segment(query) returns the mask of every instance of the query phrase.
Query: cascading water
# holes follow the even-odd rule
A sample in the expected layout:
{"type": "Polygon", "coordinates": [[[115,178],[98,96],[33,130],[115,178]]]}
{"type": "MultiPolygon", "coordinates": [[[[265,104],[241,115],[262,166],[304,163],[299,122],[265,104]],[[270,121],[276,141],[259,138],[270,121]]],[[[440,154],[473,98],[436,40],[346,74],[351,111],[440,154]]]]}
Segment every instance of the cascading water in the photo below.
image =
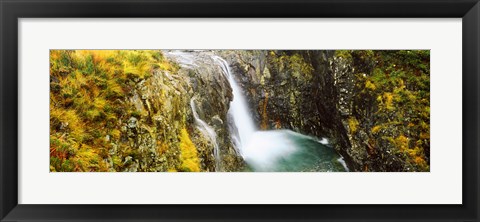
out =
{"type": "Polygon", "coordinates": [[[205,122],[201,119],[200,118],[196,110],[195,102],[195,98],[193,96],[190,101],[190,104],[197,128],[201,131],[203,135],[209,138],[214,147],[214,155],[216,160],[215,163],[216,164],[215,168],[216,172],[221,170],[221,161],[220,152],[218,144],[216,140],[217,136],[213,128],[211,127],[205,122]]]}
{"type": "Polygon", "coordinates": [[[250,116],[248,107],[242,90],[235,80],[228,64],[224,59],[218,56],[213,56],[213,59],[218,62],[230,84],[233,92],[233,100],[231,101],[229,113],[233,118],[234,128],[238,130],[232,134],[234,145],[238,147],[243,158],[254,171],[344,171],[348,169],[342,165],[341,158],[331,148],[326,146],[329,142],[325,137],[321,140],[288,130],[256,131],[252,117],[250,116]]]}
{"type": "Polygon", "coordinates": [[[254,123],[249,113],[249,110],[245,99],[243,95],[243,91],[235,81],[229,66],[227,62],[222,58],[217,56],[213,56],[213,59],[218,62],[229,82],[232,89],[233,99],[230,104],[229,112],[232,116],[237,130],[238,130],[238,137],[233,139],[237,141],[236,145],[239,150],[242,157],[246,158],[245,149],[256,130],[254,126],[254,123]]]}
{"type": "MultiPolygon", "coordinates": [[[[167,55],[176,58],[182,67],[189,68],[198,68],[197,62],[204,63],[212,61],[204,58],[212,58],[222,70],[232,89],[233,99],[228,110],[230,134],[234,147],[246,162],[250,170],[255,171],[268,171],[266,172],[279,171],[283,172],[290,171],[296,172],[305,171],[348,171],[344,161],[329,145],[329,141],[325,138],[319,139],[288,130],[280,130],[258,131],[252,118],[242,89],[236,81],[228,63],[222,58],[209,51],[199,52],[193,52],[176,51],[167,53],[167,55]]],[[[217,135],[214,129],[199,117],[195,101],[195,97],[192,97],[190,104],[195,122],[197,127],[202,134],[210,140],[214,147],[214,153],[216,166],[216,171],[221,171],[221,163],[220,148],[217,142],[217,135]]]]}

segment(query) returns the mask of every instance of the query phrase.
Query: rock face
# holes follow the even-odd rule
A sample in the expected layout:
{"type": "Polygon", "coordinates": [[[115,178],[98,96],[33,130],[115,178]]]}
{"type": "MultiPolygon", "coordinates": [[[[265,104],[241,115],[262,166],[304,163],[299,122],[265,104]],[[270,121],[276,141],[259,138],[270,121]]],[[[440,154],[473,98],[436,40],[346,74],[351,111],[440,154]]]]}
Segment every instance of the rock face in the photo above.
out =
{"type": "Polygon", "coordinates": [[[179,68],[173,72],[157,70],[151,77],[136,84],[128,101],[131,107],[135,107],[135,112],[139,112],[140,116],[130,118],[124,129],[130,143],[130,147],[136,147],[139,154],[127,169],[129,171],[165,171],[172,170],[191,171],[182,168],[181,151],[179,144],[183,141],[178,136],[182,128],[186,128],[190,138],[197,150],[201,171],[237,171],[243,168],[243,162],[233,148],[228,130],[227,119],[227,114],[232,96],[231,88],[221,69],[207,55],[199,54],[193,57],[192,63],[183,63],[182,56],[191,56],[192,54],[181,55],[165,53],[172,64],[179,63],[179,68]],[[192,105],[198,114],[198,118],[214,130],[215,137],[211,137],[195,122],[192,105]],[[217,145],[219,153],[217,157],[215,148],[217,145]],[[162,153],[157,152],[159,148],[162,153]]]}
{"type": "Polygon", "coordinates": [[[137,172],[196,171],[238,171],[244,168],[244,162],[237,154],[232,145],[227,123],[227,114],[232,96],[232,91],[221,69],[208,56],[196,55],[194,64],[189,61],[190,57],[174,56],[166,57],[167,52],[155,50],[55,50],[51,52],[51,67],[50,138],[51,144],[50,171],[122,171],[137,172]],[[198,125],[198,118],[212,129],[212,137],[205,133],[198,125]],[[198,114],[197,120],[193,114],[198,114]],[[193,113],[193,107],[197,112],[193,113]]]}
{"type": "Polygon", "coordinates": [[[186,52],[149,50],[51,50],[50,58],[50,171],[244,171],[245,163],[233,146],[230,131],[236,131],[232,120],[228,113],[233,96],[227,76],[213,57],[219,55],[229,62],[234,77],[243,90],[256,125],[260,130],[287,129],[318,138],[326,137],[338,153],[342,155],[350,171],[429,171],[430,153],[429,50],[373,51],[317,50],[313,51],[245,50],[193,51],[186,52]]]}
{"type": "MultiPolygon", "coordinates": [[[[419,136],[426,129],[418,130],[393,119],[409,116],[408,111],[397,108],[382,109],[386,103],[382,98],[386,95],[393,95],[395,105],[401,105],[400,98],[403,92],[394,91],[402,87],[395,82],[382,89],[369,90],[368,86],[369,78],[373,78],[378,61],[373,60],[383,57],[373,55],[359,55],[346,52],[325,50],[321,51],[219,51],[231,64],[239,82],[247,93],[254,118],[261,129],[290,129],[305,134],[318,137],[327,137],[337,150],[344,158],[351,171],[428,171],[429,151],[429,141],[419,136]],[[391,117],[374,114],[382,112],[390,113],[391,117]],[[402,138],[408,138],[405,146],[400,145],[402,138]],[[386,126],[396,121],[398,126],[386,126]]],[[[429,122],[429,117],[419,118],[415,124],[429,122]]],[[[396,61],[385,60],[380,62],[394,66],[396,61]]],[[[409,77],[403,76],[397,80],[403,84],[409,77]]],[[[423,74],[429,79],[428,69],[423,74]]],[[[413,90],[409,91],[403,86],[405,92],[418,92],[413,90]]],[[[388,74],[382,78],[391,79],[388,74]]],[[[415,104],[408,100],[407,104],[415,104]]]]}
{"type": "MultiPolygon", "coordinates": [[[[211,150],[216,146],[211,142],[216,142],[218,147],[218,154],[217,158],[219,171],[237,171],[244,167],[244,162],[234,148],[232,142],[229,131],[228,118],[227,114],[230,107],[230,103],[233,98],[232,90],[225,74],[220,67],[212,58],[213,54],[205,52],[190,52],[185,54],[179,53],[167,53],[167,56],[181,65],[180,72],[184,72],[188,74],[192,87],[191,96],[198,115],[198,118],[214,130],[215,138],[213,139],[208,136],[206,132],[203,132],[193,118],[194,116],[190,115],[189,123],[194,127],[195,136],[193,140],[197,145],[205,156],[210,156],[206,165],[213,166],[215,161],[215,157],[211,155],[217,151],[211,150]],[[187,57],[188,62],[184,62],[187,57]]],[[[212,166],[208,170],[213,171],[212,166]]]]}
{"type": "Polygon", "coordinates": [[[120,148],[116,151],[123,152],[126,150],[131,150],[130,161],[123,164],[124,170],[129,171],[160,171],[177,170],[181,168],[181,161],[179,157],[181,154],[180,147],[175,144],[180,144],[180,140],[179,136],[181,129],[187,125],[187,116],[191,115],[188,108],[190,86],[188,76],[174,73],[168,70],[155,70],[151,76],[133,84],[131,92],[125,99],[126,107],[130,107],[130,111],[131,115],[122,127],[122,138],[119,142],[120,148]]]}

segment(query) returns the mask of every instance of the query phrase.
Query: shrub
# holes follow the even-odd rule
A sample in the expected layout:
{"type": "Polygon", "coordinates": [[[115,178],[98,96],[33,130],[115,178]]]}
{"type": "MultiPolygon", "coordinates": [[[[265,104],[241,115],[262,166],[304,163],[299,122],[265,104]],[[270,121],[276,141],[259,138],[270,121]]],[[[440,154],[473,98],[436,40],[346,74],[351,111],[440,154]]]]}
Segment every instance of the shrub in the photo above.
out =
{"type": "Polygon", "coordinates": [[[200,171],[200,162],[198,156],[197,150],[195,146],[191,140],[187,131],[184,127],[180,133],[179,140],[180,138],[181,164],[182,162],[180,171],[192,172],[196,172],[200,171]]]}
{"type": "MultiPolygon", "coordinates": [[[[120,170],[123,165],[121,161],[127,155],[109,157],[108,151],[109,147],[105,141],[107,135],[117,142],[121,137],[119,121],[124,115],[125,110],[130,110],[124,103],[119,102],[130,92],[131,88],[128,83],[136,79],[148,78],[155,68],[173,70],[176,66],[168,66],[160,51],[152,50],[50,50],[50,77],[51,81],[50,102],[50,136],[52,141],[50,147],[51,168],[55,171],[107,171],[104,161],[111,157],[116,170],[120,170]],[[164,65],[159,68],[159,63],[164,65]]],[[[132,114],[132,116],[141,116],[132,114]]]]}

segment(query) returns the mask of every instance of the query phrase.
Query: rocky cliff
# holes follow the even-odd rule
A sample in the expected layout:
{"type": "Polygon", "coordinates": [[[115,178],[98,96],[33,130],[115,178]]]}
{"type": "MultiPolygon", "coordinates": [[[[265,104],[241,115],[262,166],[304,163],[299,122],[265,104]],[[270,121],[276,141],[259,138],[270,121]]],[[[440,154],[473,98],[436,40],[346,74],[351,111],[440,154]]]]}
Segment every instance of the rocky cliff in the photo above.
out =
{"type": "Polygon", "coordinates": [[[179,66],[173,57],[165,58],[165,52],[153,50],[74,50],[52,50],[50,64],[51,79],[50,128],[51,133],[50,162],[50,171],[237,171],[243,168],[243,162],[234,151],[228,131],[227,116],[232,91],[221,70],[210,61],[208,65],[203,65],[201,57],[193,66],[179,66]],[[199,117],[215,131],[216,138],[212,139],[197,127],[192,110],[192,105],[196,108],[199,117]],[[217,143],[220,148],[217,156],[213,143],[217,143]]]}
{"type": "Polygon", "coordinates": [[[335,148],[344,158],[351,171],[429,171],[429,51],[370,51],[366,50],[350,51],[332,51],[328,50],[304,51],[247,51],[237,50],[235,51],[219,51],[231,64],[238,80],[248,95],[250,106],[255,119],[261,129],[290,129],[305,134],[318,137],[328,137],[335,148]]]}
{"type": "Polygon", "coordinates": [[[232,75],[240,85],[247,100],[256,126],[259,130],[287,129],[318,138],[328,138],[329,143],[342,156],[351,171],[429,171],[430,161],[430,93],[430,79],[429,50],[380,51],[362,50],[229,50],[187,51],[131,50],[51,50],[50,58],[50,171],[239,171],[248,170],[230,134],[237,128],[229,115],[230,103],[234,98],[227,75],[214,58],[219,55],[227,60],[232,70],[232,75]]]}

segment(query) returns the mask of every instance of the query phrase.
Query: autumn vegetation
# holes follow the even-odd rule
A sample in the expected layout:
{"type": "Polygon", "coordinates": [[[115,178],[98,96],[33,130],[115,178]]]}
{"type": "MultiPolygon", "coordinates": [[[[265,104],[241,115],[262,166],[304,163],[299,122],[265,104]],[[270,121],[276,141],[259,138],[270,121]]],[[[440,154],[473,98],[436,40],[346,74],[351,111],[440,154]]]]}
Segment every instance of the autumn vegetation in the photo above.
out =
{"type": "MultiPolygon", "coordinates": [[[[125,124],[129,118],[141,119],[144,114],[140,112],[127,102],[127,98],[135,88],[137,83],[151,77],[155,70],[174,73],[178,70],[178,66],[170,63],[165,59],[160,51],[154,50],[50,50],[50,171],[123,171],[139,154],[136,147],[128,146],[125,124]]],[[[189,138],[188,132],[184,129],[178,134],[182,153],[179,158],[182,165],[172,167],[170,171],[199,171],[198,158],[195,148],[189,138]]],[[[170,148],[170,144],[163,143],[159,139],[155,153],[160,155],[170,148]]]]}
{"type": "Polygon", "coordinates": [[[425,50],[345,50],[336,52],[336,56],[351,60],[358,69],[356,73],[358,80],[355,87],[360,92],[356,98],[354,113],[348,120],[351,131],[354,135],[359,127],[365,128],[370,139],[366,142],[372,156],[380,162],[385,161],[381,154],[385,152],[392,152],[400,159],[404,159],[408,169],[416,171],[429,171],[430,159],[430,50],[425,50]]]}
{"type": "MultiPolygon", "coordinates": [[[[215,162],[211,141],[197,129],[191,113],[190,100],[194,95],[199,95],[198,109],[201,117],[210,125],[214,124],[224,147],[232,146],[228,132],[227,112],[231,94],[227,81],[221,79],[215,69],[210,67],[186,71],[170,60],[159,50],[50,50],[50,172],[65,172],[80,171],[84,172],[159,171],[182,172],[215,171],[215,162]],[[210,71],[202,76],[199,70],[210,71]]],[[[332,146],[348,160],[356,171],[430,171],[430,50],[272,50],[264,51],[230,50],[224,55],[233,55],[232,70],[243,76],[238,79],[248,98],[258,130],[290,129],[310,136],[321,137],[331,137],[332,146]],[[256,65],[261,54],[263,66],[256,65]],[[342,77],[338,72],[345,72],[342,77]],[[243,57],[252,59],[237,59],[243,57]]],[[[231,159],[229,169],[240,169],[245,165],[234,151],[223,150],[224,160],[231,159]]]]}

